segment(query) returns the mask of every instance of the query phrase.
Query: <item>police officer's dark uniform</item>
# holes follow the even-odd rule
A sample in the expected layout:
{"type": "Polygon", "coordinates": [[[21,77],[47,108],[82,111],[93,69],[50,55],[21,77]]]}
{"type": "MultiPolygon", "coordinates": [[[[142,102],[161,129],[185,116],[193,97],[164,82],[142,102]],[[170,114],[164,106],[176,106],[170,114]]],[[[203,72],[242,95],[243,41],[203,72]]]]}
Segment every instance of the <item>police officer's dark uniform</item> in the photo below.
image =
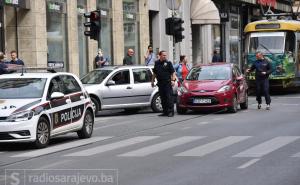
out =
{"type": "Polygon", "coordinates": [[[156,76],[158,82],[157,85],[159,88],[159,93],[161,100],[163,110],[163,114],[161,115],[165,115],[170,117],[174,115],[174,105],[172,95],[173,97],[173,92],[171,83],[171,79],[172,75],[175,71],[171,62],[166,60],[162,61],[158,60],[156,61],[155,62],[154,69],[153,71],[156,76]]]}
{"type": "Polygon", "coordinates": [[[272,72],[272,68],[269,62],[265,59],[257,59],[252,65],[248,72],[255,70],[256,88],[256,99],[258,103],[258,109],[262,108],[261,107],[262,100],[261,95],[264,94],[266,103],[267,105],[267,109],[271,108],[270,107],[271,100],[269,92],[269,76],[272,72]],[[262,73],[265,72],[265,74],[262,73]]]}

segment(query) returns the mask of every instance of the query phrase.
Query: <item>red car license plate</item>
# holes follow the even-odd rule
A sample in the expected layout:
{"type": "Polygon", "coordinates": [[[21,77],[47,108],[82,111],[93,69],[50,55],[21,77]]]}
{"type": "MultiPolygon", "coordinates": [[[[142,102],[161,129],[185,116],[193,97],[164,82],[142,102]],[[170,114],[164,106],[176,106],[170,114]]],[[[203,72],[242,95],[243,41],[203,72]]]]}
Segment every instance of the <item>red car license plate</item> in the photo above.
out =
{"type": "Polygon", "coordinates": [[[211,103],[211,99],[197,99],[197,98],[193,100],[193,103],[196,104],[210,104],[211,103]]]}

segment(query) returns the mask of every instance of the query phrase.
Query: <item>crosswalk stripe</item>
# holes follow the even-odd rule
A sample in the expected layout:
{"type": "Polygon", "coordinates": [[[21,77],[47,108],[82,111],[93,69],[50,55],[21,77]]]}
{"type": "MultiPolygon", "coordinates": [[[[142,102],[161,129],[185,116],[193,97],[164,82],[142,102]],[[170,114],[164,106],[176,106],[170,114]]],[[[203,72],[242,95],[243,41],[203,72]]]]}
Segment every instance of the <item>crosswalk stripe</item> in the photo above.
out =
{"type": "Polygon", "coordinates": [[[111,138],[113,137],[93,137],[91,138],[82,140],[78,140],[70,142],[55,146],[37,150],[20,154],[12,156],[10,157],[36,157],[61,151],[77,147],[89,144],[107,139],[111,138]]]}
{"type": "Polygon", "coordinates": [[[189,156],[202,157],[206,155],[214,152],[229,146],[247,139],[251,137],[252,136],[230,136],[225,138],[206,144],[192,149],[175,155],[176,156],[189,156]]]}
{"type": "Polygon", "coordinates": [[[164,142],[153,145],[146,147],[133,151],[123,154],[122,154],[118,156],[127,157],[134,157],[132,156],[140,157],[147,156],[151,154],[166,150],[171,148],[177,146],[194,141],[205,137],[203,136],[185,136],[187,137],[182,137],[164,142]]]}
{"type": "Polygon", "coordinates": [[[113,143],[109,144],[103,145],[85,150],[78,152],[76,152],[65,155],[63,156],[91,156],[93,155],[102,153],[120,148],[121,148],[136,144],[151,140],[158,138],[160,136],[138,136],[140,137],[136,137],[113,143]]]}
{"type": "Polygon", "coordinates": [[[282,137],[277,137],[275,138],[260,144],[253,147],[249,149],[235,155],[232,157],[249,157],[258,158],[268,154],[296,140],[300,138],[300,137],[292,136],[284,136],[282,137]]]}

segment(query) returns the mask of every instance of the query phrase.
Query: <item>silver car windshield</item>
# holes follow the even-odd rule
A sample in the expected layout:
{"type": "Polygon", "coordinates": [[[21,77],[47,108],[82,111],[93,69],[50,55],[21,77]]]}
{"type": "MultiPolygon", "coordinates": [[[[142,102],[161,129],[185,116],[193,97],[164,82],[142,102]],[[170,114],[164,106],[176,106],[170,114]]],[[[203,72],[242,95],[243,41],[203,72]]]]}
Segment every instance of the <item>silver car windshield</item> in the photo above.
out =
{"type": "Polygon", "coordinates": [[[20,79],[16,78],[9,78],[7,79],[0,79],[0,99],[18,99],[37,98],[41,98],[43,95],[44,90],[47,79],[45,78],[24,78],[20,79]]]}
{"type": "Polygon", "coordinates": [[[102,69],[104,70],[100,69],[102,70],[96,70],[92,71],[82,78],[81,80],[83,84],[98,84],[102,83],[102,81],[114,70],[102,69]]]}
{"type": "Polygon", "coordinates": [[[230,69],[229,67],[219,66],[203,66],[201,67],[197,67],[192,69],[186,79],[189,80],[225,80],[230,79],[230,69]]]}

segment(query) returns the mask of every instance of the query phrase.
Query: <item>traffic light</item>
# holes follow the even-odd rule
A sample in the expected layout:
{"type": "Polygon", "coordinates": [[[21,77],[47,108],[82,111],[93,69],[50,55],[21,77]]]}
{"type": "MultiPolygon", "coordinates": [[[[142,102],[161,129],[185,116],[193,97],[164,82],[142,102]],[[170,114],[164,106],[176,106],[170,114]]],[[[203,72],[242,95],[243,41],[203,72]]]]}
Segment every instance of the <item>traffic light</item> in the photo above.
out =
{"type": "Polygon", "coordinates": [[[101,27],[101,17],[100,10],[94,10],[96,11],[89,12],[84,14],[84,17],[90,20],[87,21],[89,22],[85,22],[84,25],[87,29],[88,28],[90,29],[86,31],[84,33],[85,36],[89,36],[90,38],[95,40],[99,40],[100,33],[101,27]]]}
{"type": "Polygon", "coordinates": [[[174,18],[174,24],[173,22],[174,28],[173,26],[174,31],[174,34],[173,35],[175,39],[175,43],[179,42],[183,42],[182,41],[184,38],[183,33],[184,29],[182,25],[185,22],[180,18],[174,18]]]}
{"type": "Polygon", "coordinates": [[[183,34],[184,28],[183,29],[182,25],[184,22],[181,18],[171,17],[170,17],[166,19],[165,20],[166,35],[171,35],[175,38],[175,42],[181,42],[184,38],[183,34]]]}

